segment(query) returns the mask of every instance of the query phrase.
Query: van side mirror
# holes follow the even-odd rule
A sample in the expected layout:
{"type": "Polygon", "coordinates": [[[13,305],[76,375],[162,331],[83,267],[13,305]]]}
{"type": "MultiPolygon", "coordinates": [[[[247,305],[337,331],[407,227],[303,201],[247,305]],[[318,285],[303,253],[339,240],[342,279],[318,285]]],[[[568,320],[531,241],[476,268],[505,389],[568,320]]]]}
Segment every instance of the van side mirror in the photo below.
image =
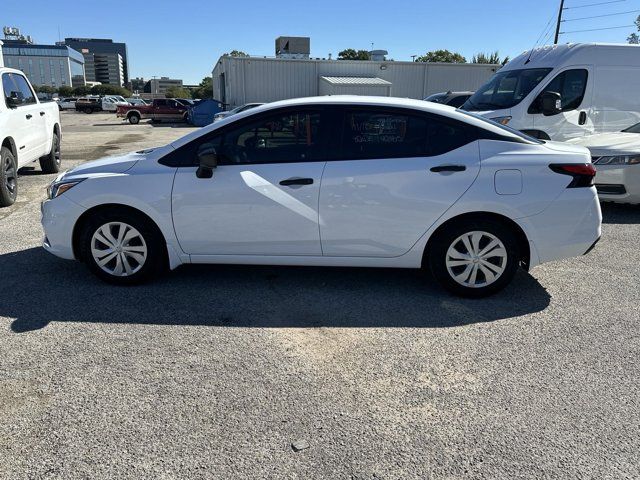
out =
{"type": "Polygon", "coordinates": [[[552,116],[561,113],[562,109],[562,102],[561,95],[556,92],[549,91],[543,92],[540,96],[540,101],[541,111],[544,116],[552,116]]]}
{"type": "Polygon", "coordinates": [[[218,162],[218,155],[214,147],[204,144],[198,153],[199,166],[196,172],[196,176],[199,178],[212,178],[214,169],[217,168],[218,162]]]}

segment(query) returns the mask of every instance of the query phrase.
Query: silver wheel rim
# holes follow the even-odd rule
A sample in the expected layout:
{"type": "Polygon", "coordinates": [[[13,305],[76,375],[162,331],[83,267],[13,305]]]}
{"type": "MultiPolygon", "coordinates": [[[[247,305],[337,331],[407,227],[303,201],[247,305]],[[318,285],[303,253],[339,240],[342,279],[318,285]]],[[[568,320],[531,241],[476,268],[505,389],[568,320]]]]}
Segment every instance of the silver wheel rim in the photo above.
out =
{"type": "Polygon", "coordinates": [[[140,270],[146,261],[148,252],[145,240],[138,230],[124,222],[109,222],[98,228],[94,233],[91,240],[91,251],[94,261],[102,270],[111,275],[121,277],[131,276],[140,270]]]}
{"type": "Polygon", "coordinates": [[[4,161],[3,169],[4,167],[5,186],[11,196],[15,195],[17,183],[17,170],[15,166],[14,162],[11,158],[7,156],[4,161]]]}
{"type": "Polygon", "coordinates": [[[481,231],[473,231],[461,235],[451,243],[446,255],[446,265],[449,275],[460,285],[470,288],[481,288],[495,283],[505,271],[508,258],[506,248],[500,239],[490,233],[481,231]]]}

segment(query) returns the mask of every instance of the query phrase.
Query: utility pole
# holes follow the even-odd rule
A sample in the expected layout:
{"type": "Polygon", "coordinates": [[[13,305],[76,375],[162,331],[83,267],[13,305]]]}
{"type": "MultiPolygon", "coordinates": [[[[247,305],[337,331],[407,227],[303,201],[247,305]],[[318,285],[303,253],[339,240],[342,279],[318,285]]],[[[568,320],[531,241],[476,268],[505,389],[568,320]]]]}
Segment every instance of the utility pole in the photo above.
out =
{"type": "Polygon", "coordinates": [[[560,7],[559,9],[557,23],[555,33],[554,44],[557,44],[558,42],[560,31],[560,27],[562,20],[562,16],[564,8],[564,0],[560,0],[560,7]]]}

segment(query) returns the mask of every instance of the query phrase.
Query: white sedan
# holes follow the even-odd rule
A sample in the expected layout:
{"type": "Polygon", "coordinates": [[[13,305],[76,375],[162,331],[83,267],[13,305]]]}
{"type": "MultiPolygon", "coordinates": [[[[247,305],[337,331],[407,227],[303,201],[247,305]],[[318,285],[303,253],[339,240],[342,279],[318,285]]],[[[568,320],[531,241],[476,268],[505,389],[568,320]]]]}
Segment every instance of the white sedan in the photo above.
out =
{"type": "Polygon", "coordinates": [[[43,203],[44,248],[61,258],[82,260],[100,279],[117,284],[131,284],[154,278],[160,270],[190,263],[202,263],[429,268],[440,283],[456,294],[479,297],[492,294],[509,284],[519,266],[529,269],[541,263],[586,254],[600,237],[601,212],[593,182],[595,171],[586,148],[549,142],[545,144],[482,118],[445,106],[416,100],[349,96],[328,96],[270,103],[209,125],[165,146],[83,164],[59,176],[49,187],[49,199],[43,203]]]}
{"type": "Polygon", "coordinates": [[[620,132],[597,134],[573,139],[567,142],[586,147],[591,151],[592,160],[597,170],[595,182],[600,199],[606,201],[624,203],[640,204],[640,122],[620,132]]]}

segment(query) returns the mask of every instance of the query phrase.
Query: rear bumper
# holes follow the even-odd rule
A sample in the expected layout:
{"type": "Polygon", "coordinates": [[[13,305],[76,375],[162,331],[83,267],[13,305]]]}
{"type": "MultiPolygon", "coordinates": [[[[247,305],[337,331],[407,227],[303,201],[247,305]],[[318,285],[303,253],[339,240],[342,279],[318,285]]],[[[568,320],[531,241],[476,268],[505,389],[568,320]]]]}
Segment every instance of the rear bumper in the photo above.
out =
{"type": "Polygon", "coordinates": [[[517,219],[532,244],[531,249],[535,251],[535,255],[531,255],[531,267],[541,263],[584,255],[590,251],[601,236],[601,229],[602,215],[595,187],[567,189],[546,209],[542,213],[529,217],[517,219]]]}

